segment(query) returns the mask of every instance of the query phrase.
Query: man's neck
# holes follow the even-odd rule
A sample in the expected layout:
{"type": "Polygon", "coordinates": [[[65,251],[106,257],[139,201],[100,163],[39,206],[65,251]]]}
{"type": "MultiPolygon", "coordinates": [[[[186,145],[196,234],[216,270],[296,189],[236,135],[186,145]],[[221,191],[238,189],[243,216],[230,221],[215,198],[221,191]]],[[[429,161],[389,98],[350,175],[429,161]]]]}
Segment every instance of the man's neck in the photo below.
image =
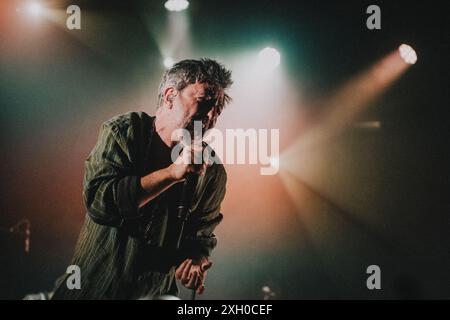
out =
{"type": "Polygon", "coordinates": [[[172,134],[171,130],[165,126],[164,127],[161,123],[161,120],[157,117],[155,121],[155,130],[156,132],[167,147],[171,148],[173,144],[173,142],[171,138],[172,134]]]}

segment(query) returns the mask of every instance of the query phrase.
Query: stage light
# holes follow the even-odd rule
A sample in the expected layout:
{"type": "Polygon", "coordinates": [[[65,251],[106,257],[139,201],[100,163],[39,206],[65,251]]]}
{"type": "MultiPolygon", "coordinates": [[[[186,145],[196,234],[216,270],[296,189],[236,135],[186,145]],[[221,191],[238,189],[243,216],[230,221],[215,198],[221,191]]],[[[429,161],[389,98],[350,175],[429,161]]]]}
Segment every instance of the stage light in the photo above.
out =
{"type": "Polygon", "coordinates": [[[33,1],[26,4],[25,11],[28,15],[36,17],[40,15],[43,11],[43,7],[42,6],[39,2],[33,1]]]}
{"type": "Polygon", "coordinates": [[[163,62],[164,65],[166,69],[167,69],[171,68],[174,64],[174,60],[170,57],[166,57],[163,62]]]}
{"type": "Polygon", "coordinates": [[[259,62],[260,62],[262,66],[269,68],[267,69],[272,69],[276,67],[280,64],[280,61],[281,57],[279,52],[275,49],[270,47],[267,47],[260,51],[259,56],[259,62]]]}
{"type": "Polygon", "coordinates": [[[417,55],[414,49],[410,46],[406,44],[402,44],[401,46],[400,44],[399,51],[400,55],[405,62],[412,65],[413,63],[414,65],[417,61],[417,55]]]}
{"type": "Polygon", "coordinates": [[[186,0],[167,0],[164,5],[167,10],[170,11],[177,12],[182,11],[188,8],[189,4],[190,3],[186,0]]]}

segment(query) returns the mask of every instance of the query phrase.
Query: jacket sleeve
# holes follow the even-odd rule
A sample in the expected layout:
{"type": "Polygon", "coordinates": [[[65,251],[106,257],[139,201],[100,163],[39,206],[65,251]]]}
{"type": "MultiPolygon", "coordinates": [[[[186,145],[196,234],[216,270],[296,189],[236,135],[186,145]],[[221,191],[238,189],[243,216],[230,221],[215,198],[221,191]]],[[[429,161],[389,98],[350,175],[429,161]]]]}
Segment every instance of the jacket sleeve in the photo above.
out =
{"type": "Polygon", "coordinates": [[[138,200],[140,195],[143,191],[140,182],[140,177],[133,174],[132,165],[127,147],[128,138],[123,134],[110,122],[105,122],[102,126],[99,134],[98,141],[85,162],[85,173],[83,183],[83,198],[88,214],[96,223],[118,227],[122,226],[125,220],[138,216],[138,200]]]}
{"type": "Polygon", "coordinates": [[[223,218],[223,216],[220,212],[221,204],[225,196],[227,176],[225,170],[222,165],[218,165],[218,169],[212,179],[207,183],[205,191],[195,211],[191,214],[191,218],[188,225],[188,234],[184,241],[184,248],[188,253],[189,256],[194,258],[209,257],[217,244],[217,239],[214,233],[215,228],[219,225],[223,218]]]}

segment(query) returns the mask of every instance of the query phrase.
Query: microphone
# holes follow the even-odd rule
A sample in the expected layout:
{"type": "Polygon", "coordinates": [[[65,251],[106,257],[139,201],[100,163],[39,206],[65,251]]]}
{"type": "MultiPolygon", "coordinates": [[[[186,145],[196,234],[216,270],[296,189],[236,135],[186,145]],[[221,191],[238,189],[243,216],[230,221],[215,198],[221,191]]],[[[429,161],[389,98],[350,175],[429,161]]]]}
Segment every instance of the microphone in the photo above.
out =
{"type": "Polygon", "coordinates": [[[180,245],[183,234],[185,222],[188,220],[190,213],[190,208],[192,204],[194,193],[198,182],[199,176],[197,173],[191,173],[193,172],[187,174],[182,186],[179,204],[177,210],[177,217],[180,222],[180,227],[177,240],[176,247],[178,250],[180,247],[180,245]]]}
{"type": "MultiPolygon", "coordinates": [[[[184,231],[184,226],[189,217],[190,213],[191,213],[190,209],[197,184],[198,183],[199,175],[191,172],[187,176],[183,184],[181,193],[180,202],[178,208],[178,217],[181,221],[180,226],[180,231],[178,237],[177,246],[179,250],[181,241],[184,231]]],[[[191,290],[191,295],[190,299],[195,301],[196,293],[196,288],[191,290]]]]}
{"type": "Polygon", "coordinates": [[[193,194],[197,185],[199,176],[198,174],[190,172],[191,173],[188,173],[183,183],[180,199],[178,207],[178,218],[181,218],[186,219],[185,214],[189,209],[189,208],[192,203],[193,194]]]}

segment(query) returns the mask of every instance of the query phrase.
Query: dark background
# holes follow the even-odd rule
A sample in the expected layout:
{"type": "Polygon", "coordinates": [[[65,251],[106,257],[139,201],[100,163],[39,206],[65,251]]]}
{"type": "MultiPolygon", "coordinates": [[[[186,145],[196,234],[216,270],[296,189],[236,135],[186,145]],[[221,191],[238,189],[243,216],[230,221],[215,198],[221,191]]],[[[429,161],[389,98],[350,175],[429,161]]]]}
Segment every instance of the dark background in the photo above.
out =
{"type": "MultiPolygon", "coordinates": [[[[384,126],[377,134],[347,130],[323,151],[322,176],[325,182],[334,185],[326,193],[334,204],[344,197],[341,206],[333,205],[323,218],[324,224],[314,224],[311,228],[325,236],[312,245],[287,198],[279,197],[279,207],[285,207],[288,230],[278,229],[268,234],[248,235],[248,229],[258,230],[258,215],[254,212],[238,211],[232,204],[241,201],[231,191],[238,176],[230,169],[226,209],[230,209],[219,235],[222,241],[214,254],[215,267],[209,275],[206,299],[261,299],[261,286],[269,284],[282,299],[347,299],[450,298],[449,170],[448,49],[449,29],[442,1],[192,1],[189,9],[191,45],[195,56],[219,57],[247,48],[260,47],[269,42],[283,49],[283,62],[292,86],[301,86],[305,99],[312,100],[328,92],[402,43],[411,44],[418,51],[419,61],[381,97],[362,113],[361,119],[379,119],[384,126]],[[382,290],[370,291],[365,288],[366,266],[378,264],[382,271],[382,290]],[[382,12],[382,30],[369,31],[366,27],[366,7],[371,4],[380,5],[382,12]],[[368,180],[370,185],[367,200],[361,193],[368,180]],[[242,220],[246,214],[252,215],[252,221],[242,220]]],[[[113,115],[132,110],[153,111],[156,103],[156,92],[163,67],[154,34],[163,30],[166,12],[161,1],[49,1],[47,5],[64,10],[70,4],[78,4],[82,11],[82,31],[69,31],[50,22],[24,23],[14,10],[20,1],[7,0],[0,5],[0,39],[1,171],[0,226],[7,227],[26,217],[32,222],[31,252],[26,257],[22,252],[22,238],[10,235],[1,237],[0,266],[0,299],[20,299],[27,293],[51,290],[54,280],[66,270],[84,217],[81,190],[84,160],[94,144],[100,124],[113,115]]],[[[248,185],[246,197],[256,199],[262,197],[248,185]]]]}

